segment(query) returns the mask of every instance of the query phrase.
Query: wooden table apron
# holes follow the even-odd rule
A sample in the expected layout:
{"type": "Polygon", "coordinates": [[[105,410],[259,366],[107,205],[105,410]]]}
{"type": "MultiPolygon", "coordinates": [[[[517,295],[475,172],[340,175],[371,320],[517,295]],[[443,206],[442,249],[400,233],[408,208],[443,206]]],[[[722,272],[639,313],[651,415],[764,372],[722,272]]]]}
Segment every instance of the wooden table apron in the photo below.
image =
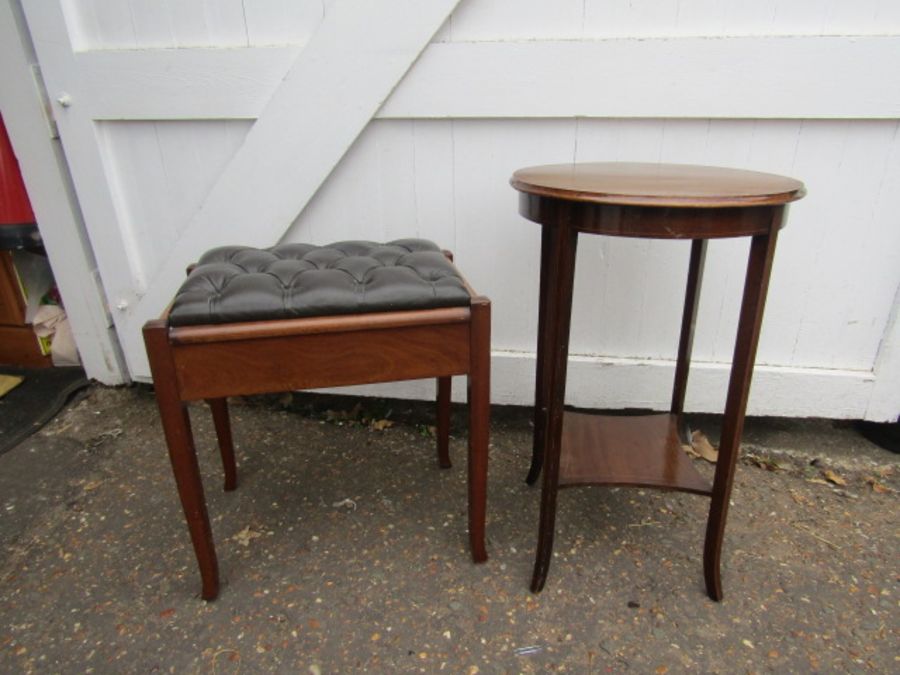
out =
{"type": "MultiPolygon", "coordinates": [[[[785,203],[726,207],[662,206],[600,203],[522,192],[518,206],[521,215],[542,225],[542,235],[533,458],[527,481],[533,484],[544,469],[538,548],[531,590],[538,592],[545,583],[552,549],[558,488],[573,485],[638,485],[706,494],[711,500],[704,553],[704,575],[709,596],[719,600],[722,595],[719,567],[723,534],[768,284],[778,231],[783,225],[786,209],[785,203]],[[644,475],[634,478],[608,467],[605,475],[592,475],[590,468],[580,474],[576,466],[560,483],[560,465],[563,431],[563,412],[577,240],[579,233],[631,237],[692,240],[688,277],[670,414],[682,438],[686,428],[682,419],[694,327],[707,241],[714,238],[752,236],[715,476],[712,487],[699,476],[686,458],[676,466],[645,467],[644,475]]],[[[648,455],[634,461],[663,462],[648,455]]],[[[589,449],[579,453],[586,459],[593,455],[589,449]]]]}

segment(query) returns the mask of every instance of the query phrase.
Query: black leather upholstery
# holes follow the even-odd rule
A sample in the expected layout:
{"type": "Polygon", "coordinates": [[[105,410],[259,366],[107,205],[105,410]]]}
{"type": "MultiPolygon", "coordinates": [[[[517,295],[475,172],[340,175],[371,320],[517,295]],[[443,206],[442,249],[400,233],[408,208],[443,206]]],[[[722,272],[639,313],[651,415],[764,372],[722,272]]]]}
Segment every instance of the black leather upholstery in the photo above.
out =
{"type": "Polygon", "coordinates": [[[365,241],[349,241],[320,246],[298,243],[279,245],[266,249],[235,246],[216,248],[204,254],[176,295],[169,317],[170,325],[208,324],[398,310],[406,310],[469,305],[470,297],[458,272],[433,242],[419,239],[403,239],[381,244],[365,241]]]}

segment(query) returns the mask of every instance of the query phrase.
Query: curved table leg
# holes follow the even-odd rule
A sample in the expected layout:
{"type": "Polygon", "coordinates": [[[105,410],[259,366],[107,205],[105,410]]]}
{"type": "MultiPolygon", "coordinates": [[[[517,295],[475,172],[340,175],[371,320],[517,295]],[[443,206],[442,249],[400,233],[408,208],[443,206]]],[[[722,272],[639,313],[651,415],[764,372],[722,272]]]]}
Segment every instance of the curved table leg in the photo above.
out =
{"type": "Polygon", "coordinates": [[[736,463],[738,458],[746,408],[776,241],[778,224],[777,217],[770,234],[753,236],[751,246],[732,366],[711,500],[704,550],[704,577],[709,597],[719,602],[723,596],[720,569],[722,543],[736,463]]]}
{"type": "Polygon", "coordinates": [[[468,377],[469,432],[468,457],[469,523],[470,548],[474,562],[479,563],[486,561],[485,532],[490,413],[490,354],[491,308],[489,300],[479,297],[473,299],[471,305],[470,350],[470,369],[468,377]]]}
{"type": "MultiPolygon", "coordinates": [[[[531,587],[532,592],[540,592],[544,586],[552,554],[555,526],[564,402],[568,355],[568,349],[577,238],[578,231],[563,224],[552,228],[552,250],[547,260],[546,301],[539,330],[544,334],[544,372],[547,414],[543,450],[544,462],[538,540],[531,587]]],[[[545,224],[544,230],[551,229],[545,224]]]]}
{"type": "Polygon", "coordinates": [[[543,464],[547,408],[546,353],[547,331],[552,327],[550,322],[546,320],[548,284],[548,278],[553,250],[552,229],[548,226],[542,226],[539,299],[538,330],[536,357],[535,398],[533,425],[533,443],[531,464],[526,480],[526,484],[533,485],[540,475],[543,464]]]}
{"type": "Polygon", "coordinates": [[[691,441],[689,428],[683,417],[684,403],[689,373],[694,331],[706,253],[707,241],[699,239],[692,242],[678,352],[670,412],[678,417],[679,429],[682,443],[690,445],[691,441]]]}

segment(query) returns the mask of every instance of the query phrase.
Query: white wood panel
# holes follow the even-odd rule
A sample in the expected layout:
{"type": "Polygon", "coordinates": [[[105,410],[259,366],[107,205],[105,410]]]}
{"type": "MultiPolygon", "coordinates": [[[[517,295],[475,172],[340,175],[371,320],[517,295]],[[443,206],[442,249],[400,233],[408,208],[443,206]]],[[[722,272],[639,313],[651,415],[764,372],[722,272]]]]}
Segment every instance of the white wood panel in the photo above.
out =
{"type": "MultiPolygon", "coordinates": [[[[873,388],[874,378],[871,372],[795,368],[760,365],[755,369],[747,411],[751,415],[817,417],[827,410],[829,418],[862,418],[866,413],[866,405],[873,388]]],[[[570,357],[568,369],[566,403],[574,406],[611,409],[633,407],[665,410],[669,407],[675,363],[658,360],[647,361],[581,356],[570,357]]],[[[522,403],[526,393],[533,393],[534,355],[496,352],[492,358],[492,401],[499,403],[522,403]]],[[[685,406],[688,411],[721,413],[724,408],[729,371],[728,365],[695,362],[692,366],[685,406]]]]}
{"type": "MultiPolygon", "coordinates": [[[[137,43],[131,9],[128,3],[121,0],[60,0],[69,30],[69,39],[74,49],[87,49],[102,46],[109,49],[127,49],[136,47],[137,43]]],[[[39,11],[35,4],[25,2],[26,12],[39,11]]]]}
{"type": "MultiPolygon", "coordinates": [[[[845,122],[825,125],[805,125],[794,163],[805,177],[811,194],[814,189],[828,199],[810,200],[810,210],[815,210],[816,220],[807,222],[811,230],[806,249],[807,265],[814,275],[807,278],[806,306],[794,347],[794,365],[829,367],[872,363],[886,325],[895,290],[900,282],[900,229],[896,226],[900,205],[900,193],[887,187],[900,176],[900,157],[896,122],[861,126],[845,122]]],[[[794,218],[802,211],[799,203],[794,210],[794,218]]]]}
{"type": "Polygon", "coordinates": [[[675,36],[880,34],[895,32],[900,28],[900,4],[891,0],[758,0],[751,2],[744,0],[561,0],[557,2],[542,0],[464,0],[450,18],[448,35],[450,40],[461,42],[530,39],[568,39],[624,37],[675,36]]]}
{"type": "Polygon", "coordinates": [[[585,0],[556,0],[549,2],[529,0],[510,2],[503,0],[464,0],[451,16],[449,23],[449,40],[458,42],[535,39],[560,39],[581,37],[585,0]]]}
{"type": "Polygon", "coordinates": [[[870,399],[864,415],[865,419],[880,421],[900,421],[900,389],[897,385],[900,380],[900,286],[898,286],[889,320],[889,326],[885,333],[874,368],[875,382],[872,388],[870,399]]]}
{"type": "MultiPolygon", "coordinates": [[[[813,0],[668,0],[516,0],[464,0],[440,31],[438,40],[455,42],[640,37],[763,35],[881,35],[900,32],[900,4],[891,0],[858,0],[854,2],[813,0]]],[[[79,48],[112,49],[158,46],[233,46],[304,43],[331,3],[320,0],[197,0],[66,0],[68,18],[79,27],[79,48]]]]}
{"type": "MultiPolygon", "coordinates": [[[[900,278],[898,280],[891,310],[882,312],[888,315],[887,323],[874,366],[876,380],[866,412],[866,419],[893,421],[900,419],[900,356],[900,278]]],[[[897,192],[896,186],[900,184],[900,143],[897,138],[900,133],[900,122],[895,127],[886,170],[879,178],[876,204],[873,210],[873,219],[877,222],[893,223],[890,233],[895,237],[894,243],[876,251],[876,244],[871,244],[871,255],[886,258],[886,266],[900,276],[900,241],[895,240],[900,234],[900,229],[897,225],[899,211],[893,201],[897,192]]],[[[872,233],[873,241],[881,238],[872,233]]]]}
{"type": "MultiPolygon", "coordinates": [[[[747,411],[749,415],[821,417],[826,410],[828,417],[851,419],[867,418],[879,421],[893,421],[896,417],[896,407],[880,418],[868,414],[866,406],[874,390],[875,378],[871,372],[795,368],[760,365],[755,369],[747,411]]],[[[577,407],[614,409],[637,407],[664,410],[669,407],[675,363],[661,360],[636,360],[572,355],[569,359],[566,402],[577,407]]],[[[494,350],[491,359],[491,399],[494,404],[530,405],[533,401],[535,360],[532,353],[494,350]]],[[[687,412],[721,412],[724,407],[729,371],[727,365],[695,362],[692,367],[686,405],[687,412]]],[[[327,390],[337,393],[419,399],[431,399],[434,395],[434,380],[422,380],[382,385],[370,385],[327,390]]],[[[464,378],[458,377],[454,379],[453,400],[465,402],[464,378]]]]}
{"type": "Polygon", "coordinates": [[[145,290],[149,271],[156,267],[177,237],[175,214],[171,212],[166,187],[166,176],[160,155],[155,123],[138,123],[125,126],[106,124],[97,129],[98,142],[103,152],[107,179],[116,211],[118,229],[132,242],[136,254],[130,264],[136,281],[133,292],[140,294],[145,290]]]}
{"type": "MultiPolygon", "coordinates": [[[[900,36],[882,37],[813,37],[689,38],[563,42],[432,43],[377,114],[381,118],[549,117],[744,118],[895,118],[900,116],[900,79],[880,77],[871,64],[900,64],[900,36]]],[[[88,85],[87,100],[95,119],[257,118],[297,54],[298,46],[244,49],[133,50],[122,52],[91,51],[77,55],[78,67],[88,85]]]]}
{"type": "Polygon", "coordinates": [[[380,209],[381,235],[384,241],[417,235],[416,162],[416,152],[412,120],[403,120],[395,124],[381,125],[377,137],[377,168],[380,178],[380,209]]]}
{"type": "MultiPolygon", "coordinates": [[[[201,0],[209,36],[209,45],[222,46],[245,46],[249,44],[248,30],[244,15],[244,0],[201,0]]],[[[194,3],[199,0],[190,0],[194,3]]]]}
{"type": "Polygon", "coordinates": [[[119,227],[130,232],[141,254],[140,263],[143,278],[153,278],[192,217],[196,214],[213,184],[243,141],[251,122],[237,120],[206,122],[108,122],[98,125],[98,134],[119,218],[119,227]]]}
{"type": "Polygon", "coordinates": [[[159,47],[168,48],[177,46],[171,15],[168,10],[167,3],[161,3],[157,0],[128,0],[124,4],[130,7],[132,23],[134,28],[136,45],[142,47],[159,47]]]}
{"type": "Polygon", "coordinates": [[[297,47],[261,47],[252,49],[221,48],[214,49],[136,50],[119,52],[100,50],[76,53],[75,61],[84,81],[85,90],[84,97],[92,118],[112,120],[227,119],[257,118],[299,54],[297,47]]]}
{"type": "Polygon", "coordinates": [[[211,45],[204,7],[200,2],[176,2],[167,5],[170,13],[170,19],[175,45],[179,47],[187,47],[206,46],[211,45]]]}
{"type": "Polygon", "coordinates": [[[201,47],[240,47],[282,44],[301,45],[307,41],[323,17],[329,3],[323,0],[165,0],[65,0],[67,19],[79,36],[75,48],[108,50],[142,48],[201,47]]]}
{"type": "Polygon", "coordinates": [[[281,241],[308,241],[321,244],[347,239],[390,239],[414,236],[429,238],[452,250],[456,249],[456,236],[454,192],[454,156],[452,123],[442,122],[372,122],[360,136],[310,202],[283,237],[281,241]]]}
{"type": "Polygon", "coordinates": [[[352,239],[378,239],[384,235],[383,221],[380,216],[381,200],[381,175],[378,168],[378,135],[373,127],[369,126],[357,139],[310,201],[280,239],[285,242],[298,241],[323,244],[352,239]]]}
{"type": "Polygon", "coordinates": [[[243,5],[247,28],[248,45],[305,44],[323,19],[326,10],[325,3],[321,0],[244,0],[243,5]]]}
{"type": "Polygon", "coordinates": [[[380,112],[379,117],[415,118],[444,117],[673,117],[782,118],[876,117],[893,118],[900,116],[900,79],[880,77],[871,64],[900,64],[900,38],[894,37],[769,37],[531,42],[443,43],[431,45],[380,112]]]}
{"type": "MultiPolygon", "coordinates": [[[[453,123],[417,119],[413,124],[413,132],[415,147],[415,169],[414,174],[416,217],[416,232],[418,236],[434,240],[455,253],[457,249],[456,205],[454,197],[456,189],[455,162],[455,132],[453,123]]],[[[395,227],[405,224],[401,220],[395,227]]]]}
{"type": "Polygon", "coordinates": [[[552,120],[540,121],[510,120],[500,124],[480,121],[454,121],[454,171],[457,260],[475,289],[492,299],[492,344],[495,348],[531,351],[535,349],[537,293],[540,252],[540,236],[539,227],[517,216],[517,194],[508,184],[514,169],[531,164],[566,162],[573,158],[575,143],[575,120],[552,120]]]}

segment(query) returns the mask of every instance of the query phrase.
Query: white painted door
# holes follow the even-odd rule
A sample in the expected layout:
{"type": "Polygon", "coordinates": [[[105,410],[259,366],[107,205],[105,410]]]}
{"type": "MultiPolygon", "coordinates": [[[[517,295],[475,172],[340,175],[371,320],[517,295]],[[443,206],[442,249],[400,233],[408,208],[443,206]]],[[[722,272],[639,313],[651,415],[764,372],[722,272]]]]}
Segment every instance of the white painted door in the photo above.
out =
{"type": "MultiPolygon", "coordinates": [[[[807,182],[809,196],[791,208],[788,227],[780,238],[749,413],[890,420],[900,415],[900,190],[900,77],[900,3],[869,0],[841,3],[812,0],[659,0],[651,3],[622,0],[382,0],[186,0],[174,4],[148,0],[22,0],[129,369],[139,379],[148,375],[139,329],[145,320],[158,314],[199,252],[218,244],[427,236],[452,249],[469,279],[494,302],[493,400],[528,405],[533,385],[538,245],[537,227],[519,218],[508,176],[521,166],[576,160],[668,161],[739,167],[792,175],[807,182]]],[[[580,245],[568,399],[579,406],[664,408],[671,381],[688,247],[668,242],[634,242],[585,237],[580,245]]],[[[717,242],[710,247],[687,402],[691,410],[721,411],[733,342],[746,242],[717,242]]],[[[430,396],[430,388],[402,385],[394,394],[430,396]]]]}

